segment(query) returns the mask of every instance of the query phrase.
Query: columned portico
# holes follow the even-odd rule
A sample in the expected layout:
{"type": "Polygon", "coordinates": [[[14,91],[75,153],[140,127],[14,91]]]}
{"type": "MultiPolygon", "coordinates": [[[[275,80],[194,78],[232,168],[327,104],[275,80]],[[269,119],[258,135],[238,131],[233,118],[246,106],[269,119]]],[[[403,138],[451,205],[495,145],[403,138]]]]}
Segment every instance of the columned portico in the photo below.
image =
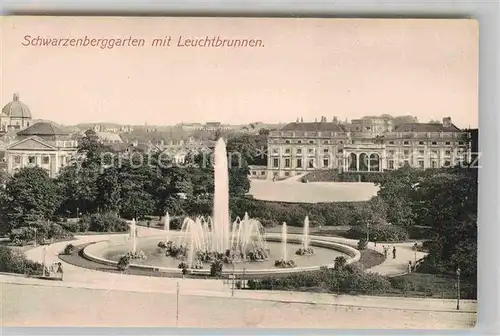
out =
{"type": "Polygon", "coordinates": [[[378,172],[383,171],[383,164],[382,159],[385,155],[385,150],[383,145],[346,145],[344,149],[344,155],[345,161],[344,163],[345,171],[356,172],[378,172]]]}
{"type": "Polygon", "coordinates": [[[77,141],[70,138],[68,134],[48,123],[38,123],[25,130],[18,132],[18,139],[6,147],[7,170],[10,175],[15,174],[20,168],[37,166],[46,170],[50,177],[56,177],[62,166],[70,161],[69,158],[77,154],[77,141]]]}

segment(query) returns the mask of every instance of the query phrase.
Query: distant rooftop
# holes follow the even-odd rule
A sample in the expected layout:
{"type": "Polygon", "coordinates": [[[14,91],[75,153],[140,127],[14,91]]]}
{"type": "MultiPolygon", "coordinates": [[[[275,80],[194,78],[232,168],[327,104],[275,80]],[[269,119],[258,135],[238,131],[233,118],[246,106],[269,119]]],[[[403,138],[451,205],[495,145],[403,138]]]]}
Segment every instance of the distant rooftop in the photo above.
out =
{"type": "Polygon", "coordinates": [[[410,123],[406,124],[403,124],[396,127],[394,131],[397,132],[420,132],[424,133],[441,132],[460,132],[461,130],[453,124],[447,125],[447,127],[440,123],[410,123]]]}
{"type": "Polygon", "coordinates": [[[341,132],[345,132],[338,123],[330,122],[295,122],[285,125],[280,131],[301,131],[312,132],[317,131],[322,132],[326,131],[341,132]]]}
{"type": "Polygon", "coordinates": [[[35,124],[21,131],[17,132],[17,135],[22,136],[33,136],[31,135],[52,136],[62,135],[65,136],[69,133],[64,131],[63,130],[51,123],[47,122],[40,122],[35,124]]]}

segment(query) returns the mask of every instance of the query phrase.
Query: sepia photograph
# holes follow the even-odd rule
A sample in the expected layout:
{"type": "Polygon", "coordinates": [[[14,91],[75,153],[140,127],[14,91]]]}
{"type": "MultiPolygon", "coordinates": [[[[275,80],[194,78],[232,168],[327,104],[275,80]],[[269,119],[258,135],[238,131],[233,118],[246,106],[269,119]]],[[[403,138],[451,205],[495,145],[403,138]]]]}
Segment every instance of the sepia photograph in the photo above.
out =
{"type": "Polygon", "coordinates": [[[478,123],[479,22],[469,19],[352,19],[314,18],[3,16],[1,21],[0,152],[0,327],[150,327],[217,328],[412,329],[452,330],[474,328],[477,320],[477,258],[478,176],[481,166],[478,123]]]}

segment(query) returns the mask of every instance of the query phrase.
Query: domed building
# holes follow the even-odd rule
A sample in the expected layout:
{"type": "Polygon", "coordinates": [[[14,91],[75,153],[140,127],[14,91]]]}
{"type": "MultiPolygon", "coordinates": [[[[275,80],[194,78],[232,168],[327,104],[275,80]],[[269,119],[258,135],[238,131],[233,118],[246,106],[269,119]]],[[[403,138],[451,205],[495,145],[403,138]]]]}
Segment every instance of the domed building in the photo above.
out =
{"type": "Polygon", "coordinates": [[[24,167],[29,167],[38,166],[46,170],[50,177],[56,177],[61,168],[70,163],[77,153],[78,142],[69,133],[64,131],[52,123],[46,122],[38,122],[23,130],[17,131],[16,139],[7,146],[5,153],[7,168],[7,172],[12,175],[20,169],[24,167]]]}
{"type": "Polygon", "coordinates": [[[2,108],[0,115],[0,133],[6,133],[12,130],[20,130],[29,127],[32,123],[32,118],[30,110],[28,106],[19,100],[19,94],[15,93],[13,96],[13,100],[2,108]]]}

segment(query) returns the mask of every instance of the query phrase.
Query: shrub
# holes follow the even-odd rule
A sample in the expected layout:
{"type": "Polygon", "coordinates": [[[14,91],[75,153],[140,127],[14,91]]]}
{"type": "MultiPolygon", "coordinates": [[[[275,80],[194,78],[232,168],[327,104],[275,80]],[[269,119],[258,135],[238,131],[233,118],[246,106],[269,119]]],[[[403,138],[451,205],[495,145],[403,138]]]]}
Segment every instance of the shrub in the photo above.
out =
{"type": "Polygon", "coordinates": [[[250,289],[257,289],[257,284],[256,280],[250,279],[247,282],[247,287],[250,289]]]}
{"type": "Polygon", "coordinates": [[[364,267],[361,263],[357,262],[356,262],[345,266],[345,270],[349,273],[354,274],[362,274],[364,271],[364,267]]]}
{"type": "Polygon", "coordinates": [[[33,227],[19,227],[21,228],[12,229],[9,235],[9,239],[13,242],[15,242],[15,245],[18,246],[26,245],[34,241],[37,234],[35,232],[35,228],[33,227]]]}
{"type": "Polygon", "coordinates": [[[399,277],[394,277],[390,279],[391,285],[394,288],[400,290],[407,290],[409,286],[409,283],[406,277],[398,276],[399,277]]]}
{"type": "Polygon", "coordinates": [[[130,264],[130,258],[126,255],[120,258],[117,265],[118,269],[118,270],[122,271],[122,272],[127,270],[129,268],[130,264]]]}
{"type": "MultiPolygon", "coordinates": [[[[369,238],[373,239],[375,236],[378,242],[385,241],[390,242],[403,241],[408,240],[408,232],[404,228],[393,225],[387,224],[385,225],[381,225],[371,226],[368,228],[369,238]]],[[[366,240],[367,232],[367,228],[363,226],[355,226],[348,231],[346,235],[349,238],[356,239],[360,239],[362,238],[366,240]]]]}
{"type": "Polygon", "coordinates": [[[222,274],[223,265],[222,261],[218,260],[216,260],[212,262],[210,268],[210,276],[215,277],[220,277],[222,274]]]}
{"type": "Polygon", "coordinates": [[[126,232],[129,227],[126,221],[118,217],[113,213],[98,213],[96,214],[83,216],[80,221],[81,230],[86,227],[92,231],[99,232],[126,232]]]}
{"type": "Polygon", "coordinates": [[[324,225],[333,225],[337,226],[354,225],[359,225],[358,216],[353,215],[358,212],[361,214],[367,202],[345,202],[308,204],[298,203],[271,202],[245,198],[230,199],[230,210],[233,217],[243,216],[246,210],[252,218],[260,218],[264,226],[281,223],[285,221],[290,226],[302,226],[305,216],[309,214],[310,223],[315,226],[324,225]]]}
{"type": "Polygon", "coordinates": [[[75,233],[79,232],[81,226],[79,222],[72,222],[69,221],[61,223],[61,226],[66,230],[70,232],[75,233]]]}
{"type": "Polygon", "coordinates": [[[343,256],[338,256],[335,258],[334,265],[335,265],[334,268],[336,269],[340,269],[344,268],[347,262],[347,259],[343,256]]]}
{"type": "Polygon", "coordinates": [[[14,250],[6,246],[0,246],[0,271],[5,272],[22,274],[27,272],[28,270],[37,271],[42,271],[43,265],[39,263],[34,262],[30,260],[26,259],[25,255],[20,251],[14,250]]]}
{"type": "Polygon", "coordinates": [[[78,222],[79,226],[79,232],[85,232],[89,231],[90,227],[90,222],[88,221],[83,221],[81,220],[78,222]]]}
{"type": "Polygon", "coordinates": [[[67,244],[64,250],[63,249],[63,254],[66,255],[71,255],[75,250],[75,246],[72,244],[67,244]]]}
{"type": "Polygon", "coordinates": [[[330,270],[325,270],[317,272],[307,272],[294,274],[281,278],[277,278],[269,277],[262,279],[258,282],[249,280],[247,285],[251,289],[268,289],[289,290],[306,289],[324,292],[339,292],[348,293],[352,292],[359,293],[370,293],[368,294],[388,292],[391,288],[391,283],[387,277],[372,273],[365,273],[357,268],[353,270],[348,269],[350,264],[344,269],[330,270]]]}
{"type": "Polygon", "coordinates": [[[173,230],[180,230],[182,226],[183,222],[183,218],[181,217],[173,217],[175,218],[171,218],[170,223],[170,229],[173,230]]]}
{"type": "Polygon", "coordinates": [[[64,230],[62,226],[56,223],[50,223],[48,235],[48,238],[57,239],[66,238],[71,236],[72,235],[68,232],[64,230]]]}
{"type": "Polygon", "coordinates": [[[367,242],[366,238],[362,238],[358,241],[357,245],[357,249],[359,250],[363,250],[366,249],[366,248],[368,244],[368,240],[367,242]]]}
{"type": "Polygon", "coordinates": [[[67,231],[60,225],[56,223],[52,223],[44,221],[37,221],[39,222],[34,222],[29,226],[24,226],[16,229],[12,229],[9,235],[10,240],[14,242],[20,246],[29,244],[35,241],[36,237],[37,242],[41,242],[46,239],[67,239],[72,237],[71,232],[67,231]]]}

